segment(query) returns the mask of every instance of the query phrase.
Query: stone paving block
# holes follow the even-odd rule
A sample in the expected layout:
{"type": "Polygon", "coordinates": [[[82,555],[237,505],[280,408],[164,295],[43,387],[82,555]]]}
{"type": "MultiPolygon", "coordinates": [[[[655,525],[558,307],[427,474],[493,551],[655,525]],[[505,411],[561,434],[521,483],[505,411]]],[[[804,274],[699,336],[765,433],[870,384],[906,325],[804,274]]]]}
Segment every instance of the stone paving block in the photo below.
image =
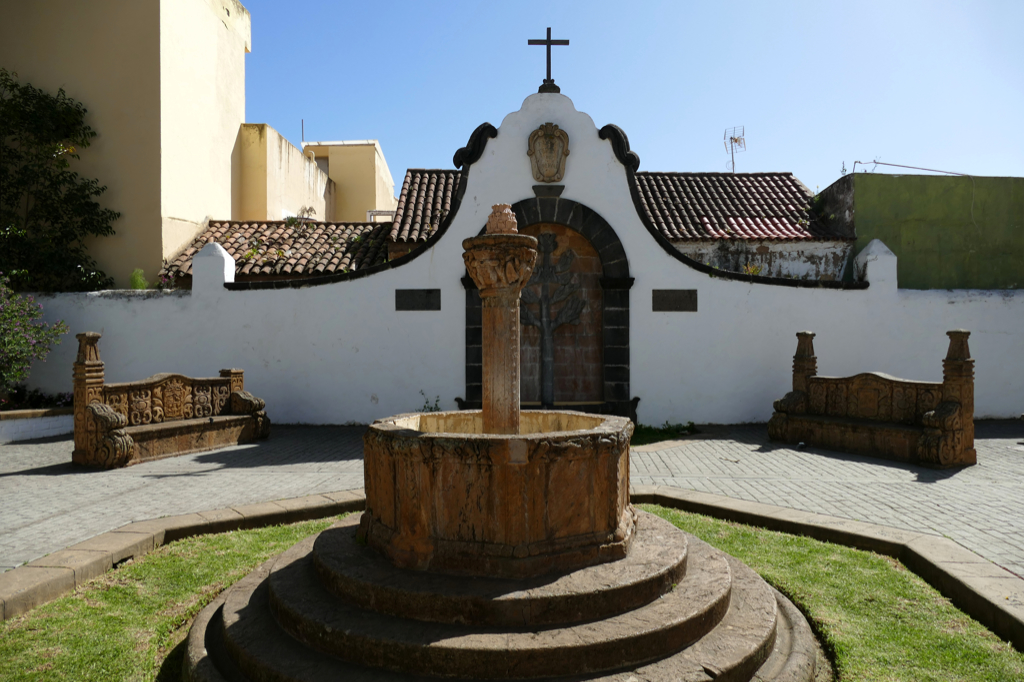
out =
{"type": "Polygon", "coordinates": [[[269,525],[289,523],[291,519],[290,512],[275,502],[263,502],[255,504],[235,506],[231,508],[243,517],[240,528],[254,528],[269,525]]]}
{"type": "Polygon", "coordinates": [[[324,495],[311,495],[302,497],[280,500],[274,502],[287,510],[295,521],[306,520],[320,518],[340,513],[342,505],[330,499],[324,495]]]}
{"type": "Polygon", "coordinates": [[[173,541],[202,533],[209,522],[199,513],[165,517],[131,523],[114,530],[113,533],[148,533],[154,535],[154,546],[158,547],[173,541]]]}
{"type": "Polygon", "coordinates": [[[204,533],[218,533],[230,531],[241,528],[245,518],[238,512],[229,508],[223,509],[199,512],[198,516],[205,520],[206,524],[202,531],[204,533]]]}
{"type": "Polygon", "coordinates": [[[895,557],[899,556],[905,543],[923,537],[920,533],[896,529],[804,511],[788,509],[782,509],[772,514],[770,524],[785,532],[807,536],[819,540],[854,547],[895,557]]]}
{"type": "Polygon", "coordinates": [[[337,503],[344,505],[343,511],[349,512],[358,511],[362,511],[365,507],[365,495],[362,489],[357,490],[352,490],[337,492],[325,493],[324,496],[337,503]]]}
{"type": "Polygon", "coordinates": [[[22,567],[0,574],[0,597],[4,605],[4,620],[20,615],[35,607],[72,591],[75,587],[74,570],[65,568],[22,567]]]}
{"type": "Polygon", "coordinates": [[[958,576],[963,588],[951,600],[960,608],[1009,641],[1020,651],[1024,651],[1024,580],[1011,575],[1008,577],[993,578],[989,577],[958,576]]]}
{"type": "Polygon", "coordinates": [[[76,587],[104,573],[112,567],[112,558],[109,552],[97,550],[71,549],[64,549],[28,563],[28,567],[61,568],[71,569],[74,573],[76,587]]]}
{"type": "Polygon", "coordinates": [[[692,512],[711,515],[739,523],[750,524],[760,524],[762,519],[780,511],[780,507],[707,493],[659,487],[658,498],[667,506],[675,506],[692,512]]]}
{"type": "Polygon", "coordinates": [[[115,565],[129,558],[141,556],[156,548],[154,533],[120,531],[105,533],[94,537],[68,548],[72,550],[92,550],[109,553],[113,564],[115,565]]]}

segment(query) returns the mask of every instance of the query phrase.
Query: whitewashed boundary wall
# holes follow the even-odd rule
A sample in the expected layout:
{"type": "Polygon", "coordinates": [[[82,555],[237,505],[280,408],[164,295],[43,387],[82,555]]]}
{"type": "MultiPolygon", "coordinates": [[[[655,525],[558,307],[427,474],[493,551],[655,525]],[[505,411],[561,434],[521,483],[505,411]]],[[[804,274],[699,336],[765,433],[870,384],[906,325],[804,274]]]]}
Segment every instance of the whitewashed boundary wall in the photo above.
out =
{"type": "MultiPolygon", "coordinates": [[[[529,134],[544,122],[554,122],[569,134],[571,153],[567,158],[562,198],[576,201],[601,215],[622,242],[635,283],[630,291],[630,393],[641,398],[637,414],[643,423],[687,421],[716,423],[767,421],[773,401],[789,391],[796,331],[813,330],[820,373],[841,376],[874,370],[909,379],[940,381],[948,329],[967,328],[976,365],[976,417],[1015,417],[1024,412],[1024,291],[914,291],[897,289],[895,258],[879,241],[860,254],[856,265],[871,285],[860,291],[766,285],[716,277],[694,270],[667,253],[646,231],[633,205],[624,168],[590,119],[561,94],[535,94],[526,99],[521,110],[508,115],[464,178],[467,187],[459,209],[443,237],[408,264],[355,280],[295,289],[232,291],[221,284],[234,273],[226,254],[208,246],[196,260],[193,292],[132,294],[117,292],[41,296],[47,320],[64,319],[74,332],[101,331],[100,347],[108,381],[131,381],[162,371],[213,377],[221,367],[244,368],[246,388],[267,401],[267,411],[276,422],[329,423],[364,422],[422,407],[421,389],[430,399],[439,394],[442,408],[455,409],[454,397],[465,396],[465,300],[461,241],[480,232],[494,203],[513,203],[535,195],[526,144],[529,134]],[[395,311],[395,289],[441,289],[441,311],[395,311]],[[698,312],[653,312],[652,290],[684,289],[697,291],[698,312]]],[[[31,385],[51,391],[69,391],[76,344],[72,335],[32,373],[31,385]]]]}

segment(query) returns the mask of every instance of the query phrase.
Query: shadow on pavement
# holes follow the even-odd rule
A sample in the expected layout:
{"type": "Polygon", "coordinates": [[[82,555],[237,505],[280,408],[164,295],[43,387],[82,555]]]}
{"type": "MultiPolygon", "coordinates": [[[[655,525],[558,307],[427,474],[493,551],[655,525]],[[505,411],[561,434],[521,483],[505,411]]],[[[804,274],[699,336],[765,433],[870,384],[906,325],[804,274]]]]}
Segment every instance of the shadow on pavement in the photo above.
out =
{"type": "Polygon", "coordinates": [[[876,457],[812,447],[802,447],[798,445],[769,442],[759,444],[757,451],[765,453],[780,450],[787,450],[812,454],[843,462],[866,464],[883,468],[909,472],[915,475],[917,481],[924,483],[932,483],[950,478],[966,470],[966,468],[939,469],[876,457]]]}
{"type": "Polygon", "coordinates": [[[267,466],[362,460],[363,454],[363,433],[367,430],[365,426],[348,427],[344,426],[280,426],[274,425],[268,440],[199,453],[192,455],[194,463],[205,465],[217,464],[224,468],[255,468],[267,466]]]}

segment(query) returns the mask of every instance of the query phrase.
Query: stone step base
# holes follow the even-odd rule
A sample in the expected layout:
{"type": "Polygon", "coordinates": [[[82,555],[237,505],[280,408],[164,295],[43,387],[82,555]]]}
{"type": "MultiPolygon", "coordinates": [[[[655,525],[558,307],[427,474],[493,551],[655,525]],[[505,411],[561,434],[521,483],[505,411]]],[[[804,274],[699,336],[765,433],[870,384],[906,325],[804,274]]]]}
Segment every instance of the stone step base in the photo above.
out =
{"type": "MultiPolygon", "coordinates": [[[[643,513],[638,526],[652,544],[666,548],[663,554],[652,550],[621,578],[598,584],[594,579],[614,563],[527,583],[511,583],[519,590],[501,592],[502,581],[448,583],[448,578],[408,572],[373,574],[374,563],[354,542],[351,522],[340,524],[318,537],[306,539],[237,583],[198,616],[188,639],[185,675],[188,680],[210,682],[307,682],[324,680],[537,679],[693,682],[719,681],[808,682],[815,679],[817,644],[800,612],[745,565],[655,517],[643,513]],[[360,589],[388,596],[384,602],[404,594],[422,602],[414,611],[435,617],[427,603],[432,592],[449,615],[460,601],[479,605],[471,614],[512,613],[484,603],[489,599],[517,603],[529,612],[532,598],[548,605],[536,613],[574,615],[572,604],[583,594],[629,594],[636,585],[650,590],[646,576],[663,576],[673,565],[687,568],[676,585],[644,604],[571,625],[537,625],[443,622],[405,618],[373,610],[372,598],[346,599],[360,589]],[[362,568],[342,567],[343,555],[363,559],[362,568]],[[332,592],[321,579],[325,573],[334,583],[332,592]]],[[[605,599],[603,609],[616,600],[605,599]]]]}
{"type": "MultiPolygon", "coordinates": [[[[524,630],[423,622],[367,611],[347,604],[325,590],[319,582],[305,542],[280,556],[267,580],[270,610],[280,626],[291,636],[319,651],[353,663],[413,674],[427,670],[431,676],[476,679],[530,679],[598,672],[638,665],[670,654],[700,639],[720,622],[730,607],[730,592],[751,578],[732,576],[725,554],[695,540],[686,574],[676,588],[638,608],[598,620],[569,626],[524,630]]],[[[238,590],[225,601],[224,620],[228,641],[233,639],[232,627],[244,628],[252,595],[238,590]]],[[[766,588],[760,596],[763,608],[758,611],[747,609],[747,617],[765,621],[758,624],[769,631],[774,627],[775,605],[766,588]]]]}
{"type": "Polygon", "coordinates": [[[568,573],[523,580],[456,576],[397,568],[377,552],[354,540],[360,518],[352,515],[319,535],[313,544],[312,559],[322,586],[342,600],[358,608],[407,619],[485,627],[521,628],[590,622],[637,608],[672,590],[685,577],[688,537],[662,518],[640,513],[630,554],[620,561],[592,566],[568,573]]]}

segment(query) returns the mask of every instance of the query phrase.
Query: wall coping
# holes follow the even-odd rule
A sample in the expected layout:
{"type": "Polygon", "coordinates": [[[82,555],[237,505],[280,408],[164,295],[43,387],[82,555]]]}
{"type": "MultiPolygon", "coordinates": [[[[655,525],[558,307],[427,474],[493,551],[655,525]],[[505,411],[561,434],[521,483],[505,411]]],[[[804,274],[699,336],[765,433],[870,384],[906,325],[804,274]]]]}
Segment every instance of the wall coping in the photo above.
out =
{"type": "Polygon", "coordinates": [[[31,409],[0,411],[0,421],[16,420],[71,415],[75,412],[73,407],[64,407],[62,408],[51,408],[31,409]]]}

